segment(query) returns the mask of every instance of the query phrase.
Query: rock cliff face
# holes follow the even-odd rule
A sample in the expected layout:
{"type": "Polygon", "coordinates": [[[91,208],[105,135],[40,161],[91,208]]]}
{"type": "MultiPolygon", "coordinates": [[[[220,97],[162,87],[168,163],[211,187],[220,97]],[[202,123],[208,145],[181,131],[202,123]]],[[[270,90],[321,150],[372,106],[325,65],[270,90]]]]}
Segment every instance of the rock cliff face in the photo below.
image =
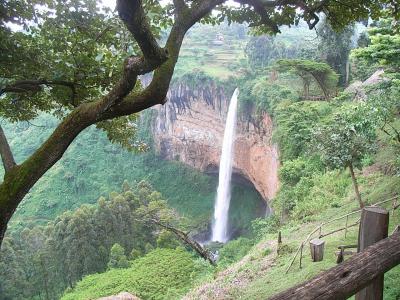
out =
{"type": "MultiPolygon", "coordinates": [[[[182,84],[176,84],[171,87],[168,95],[169,101],[163,106],[156,107],[157,115],[154,125],[153,131],[156,149],[163,158],[171,160],[177,160],[204,172],[211,173],[217,173],[219,163],[227,111],[230,97],[225,94],[223,89],[213,84],[191,88],[182,84]]],[[[236,133],[234,160],[234,175],[245,178],[251,182],[265,200],[271,199],[275,196],[278,186],[278,154],[277,147],[271,143],[272,127],[272,121],[268,115],[264,115],[261,122],[246,122],[244,117],[239,117],[236,133]]]]}

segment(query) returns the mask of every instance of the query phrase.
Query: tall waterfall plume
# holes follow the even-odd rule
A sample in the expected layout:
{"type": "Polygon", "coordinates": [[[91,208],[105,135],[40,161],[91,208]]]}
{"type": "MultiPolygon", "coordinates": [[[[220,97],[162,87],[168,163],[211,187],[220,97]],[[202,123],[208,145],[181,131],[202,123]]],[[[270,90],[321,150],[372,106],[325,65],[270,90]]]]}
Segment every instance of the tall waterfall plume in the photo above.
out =
{"type": "Polygon", "coordinates": [[[228,241],[229,238],[227,230],[228,224],[228,217],[231,195],[231,182],[234,146],[237,112],[237,106],[239,90],[236,88],[232,96],[229,106],[226,122],[221,155],[219,169],[219,180],[216,199],[215,203],[213,224],[211,240],[224,243],[228,241]]]}

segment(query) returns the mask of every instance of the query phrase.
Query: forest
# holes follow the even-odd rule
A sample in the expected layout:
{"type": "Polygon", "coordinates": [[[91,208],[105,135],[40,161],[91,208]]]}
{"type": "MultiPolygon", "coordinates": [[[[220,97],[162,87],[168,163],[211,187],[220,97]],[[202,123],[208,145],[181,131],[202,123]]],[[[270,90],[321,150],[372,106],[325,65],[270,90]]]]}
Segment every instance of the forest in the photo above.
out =
{"type": "Polygon", "coordinates": [[[2,160],[0,190],[0,300],[101,299],[124,299],[121,293],[128,293],[130,299],[400,299],[400,22],[400,4],[392,0],[370,1],[347,1],[179,0],[169,1],[135,0],[98,1],[92,0],[8,0],[0,3],[0,153],[2,160]],[[385,211],[384,235],[363,250],[363,232],[372,236],[374,229],[364,229],[364,220],[370,208],[385,211]],[[323,244],[321,260],[316,259],[313,246],[315,239],[323,244]],[[219,238],[216,227],[224,230],[219,238]]]}

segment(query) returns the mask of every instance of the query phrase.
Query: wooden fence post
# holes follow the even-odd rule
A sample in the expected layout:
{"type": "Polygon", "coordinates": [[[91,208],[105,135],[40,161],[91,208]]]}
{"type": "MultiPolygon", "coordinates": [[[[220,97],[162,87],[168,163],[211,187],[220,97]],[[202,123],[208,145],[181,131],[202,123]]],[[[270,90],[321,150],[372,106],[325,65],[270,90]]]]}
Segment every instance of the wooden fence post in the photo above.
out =
{"type": "Polygon", "coordinates": [[[313,263],[314,262],[318,262],[323,260],[324,250],[324,246],[325,242],[323,240],[319,239],[314,239],[310,241],[310,250],[313,263]]]}
{"type": "Polygon", "coordinates": [[[279,255],[282,244],[282,240],[281,231],[279,231],[278,234],[278,239],[277,250],[277,254],[279,255]]]}
{"type": "MultiPolygon", "coordinates": [[[[366,248],[387,237],[388,236],[389,212],[385,209],[378,207],[366,207],[362,210],[359,230],[358,247],[358,252],[362,252],[366,248]]],[[[355,297],[356,300],[383,300],[384,274],[379,276],[366,287],[357,293],[355,297]]]]}
{"type": "Polygon", "coordinates": [[[304,243],[302,243],[301,245],[300,254],[299,267],[301,270],[302,266],[302,262],[303,252],[304,243]]]}

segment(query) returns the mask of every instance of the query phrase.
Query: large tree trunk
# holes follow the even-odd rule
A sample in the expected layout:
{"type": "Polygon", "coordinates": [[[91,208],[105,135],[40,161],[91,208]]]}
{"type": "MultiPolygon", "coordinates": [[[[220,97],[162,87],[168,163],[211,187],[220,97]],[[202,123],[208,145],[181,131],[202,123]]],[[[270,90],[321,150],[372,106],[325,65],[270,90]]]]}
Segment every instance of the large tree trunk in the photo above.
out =
{"type": "Polygon", "coordinates": [[[396,232],[391,236],[367,248],[363,251],[353,256],[345,262],[318,275],[312,279],[269,298],[269,300],[291,300],[295,299],[310,300],[318,299],[319,300],[329,300],[346,299],[370,284],[374,280],[400,263],[400,232],[396,232]]]}
{"type": "Polygon", "coordinates": [[[361,196],[359,190],[358,184],[354,171],[352,163],[350,163],[348,167],[349,167],[350,172],[354,189],[355,191],[357,201],[358,200],[360,208],[363,208],[365,205],[361,198],[361,196]]]}

